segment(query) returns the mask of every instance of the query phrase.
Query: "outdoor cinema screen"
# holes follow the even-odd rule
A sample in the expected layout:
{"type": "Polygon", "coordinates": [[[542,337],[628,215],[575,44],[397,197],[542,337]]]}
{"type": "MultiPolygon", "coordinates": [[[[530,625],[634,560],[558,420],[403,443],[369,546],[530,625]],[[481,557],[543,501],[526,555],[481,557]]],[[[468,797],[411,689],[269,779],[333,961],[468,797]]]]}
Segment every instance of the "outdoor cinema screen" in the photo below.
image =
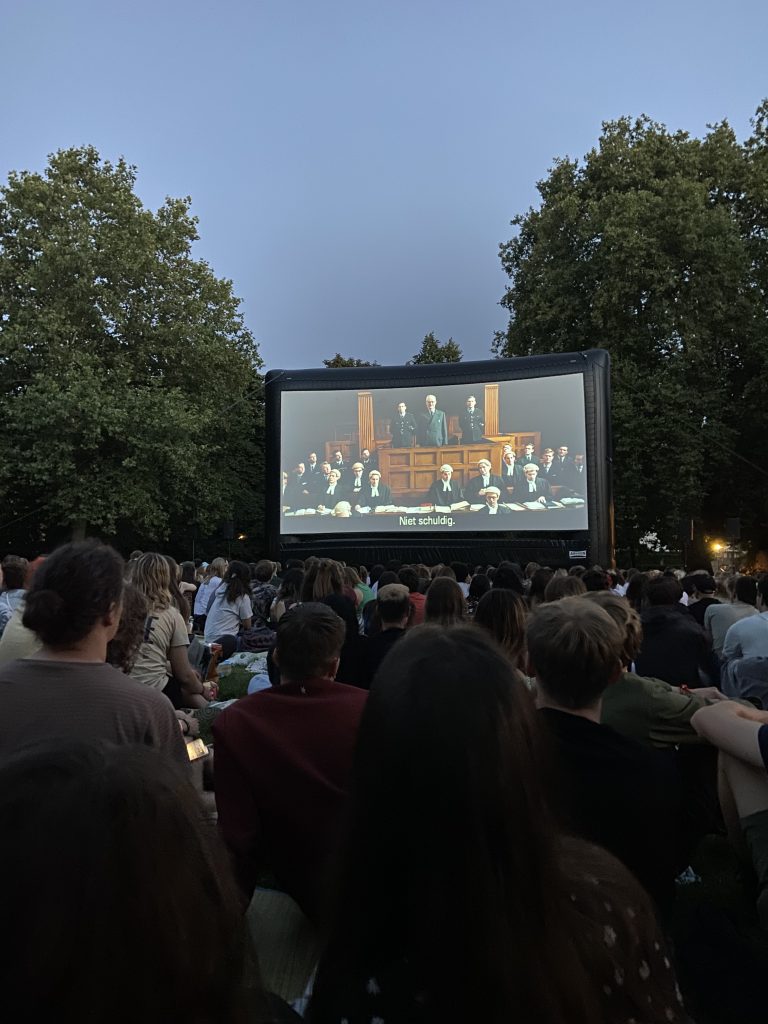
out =
{"type": "Polygon", "coordinates": [[[350,377],[348,387],[338,372],[319,387],[298,378],[279,395],[280,536],[413,533],[546,532],[587,531],[592,468],[588,449],[584,375],[578,365],[572,371],[507,379],[499,377],[499,360],[487,376],[468,377],[466,364],[455,377],[420,366],[415,374],[375,367],[362,387],[360,376],[350,377]],[[382,387],[377,384],[376,370],[383,374],[382,387]]]}

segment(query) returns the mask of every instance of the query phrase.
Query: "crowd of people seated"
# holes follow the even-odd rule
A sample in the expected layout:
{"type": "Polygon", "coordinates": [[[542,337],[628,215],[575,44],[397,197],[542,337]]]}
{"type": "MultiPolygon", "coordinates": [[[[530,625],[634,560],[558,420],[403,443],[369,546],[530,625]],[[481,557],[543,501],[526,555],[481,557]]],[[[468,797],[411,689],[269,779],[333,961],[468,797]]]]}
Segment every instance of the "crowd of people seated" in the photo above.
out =
{"type": "MultiPolygon", "coordinates": [[[[528,443],[518,455],[510,444],[503,444],[497,453],[498,472],[494,472],[492,462],[485,458],[478,460],[475,474],[462,487],[454,477],[454,467],[449,463],[441,464],[436,478],[419,500],[423,505],[450,506],[465,503],[486,514],[508,514],[510,506],[534,502],[545,504],[553,499],[555,486],[558,498],[583,499],[587,494],[586,467],[583,453],[570,454],[568,445],[544,448],[539,458],[533,445],[528,443]]],[[[342,516],[358,515],[361,510],[393,504],[393,495],[389,481],[383,478],[375,452],[363,448],[358,459],[348,463],[339,449],[330,461],[318,462],[317,453],[313,451],[290,471],[282,472],[281,503],[283,511],[310,509],[342,516]]]]}
{"type": "Polygon", "coordinates": [[[127,561],[106,544],[92,540],[65,545],[33,562],[8,554],[2,562],[0,637],[0,860],[6,882],[4,922],[13,940],[0,972],[8,1020],[41,1020],[51,1016],[96,1021],[312,1021],[321,1024],[380,1024],[485,1021],[744,1024],[765,1019],[764,975],[768,954],[768,576],[548,567],[532,563],[346,565],[332,559],[181,562],[155,552],[132,552],[127,561]],[[269,889],[289,896],[322,950],[304,998],[289,1007],[263,979],[245,912],[269,889]],[[733,852],[754,907],[749,920],[726,921],[721,909],[685,901],[698,850],[714,837],[733,852]],[[271,685],[222,703],[197,656],[265,653],[271,685]],[[213,717],[205,778],[216,799],[212,814],[193,764],[201,713],[213,717]]]}

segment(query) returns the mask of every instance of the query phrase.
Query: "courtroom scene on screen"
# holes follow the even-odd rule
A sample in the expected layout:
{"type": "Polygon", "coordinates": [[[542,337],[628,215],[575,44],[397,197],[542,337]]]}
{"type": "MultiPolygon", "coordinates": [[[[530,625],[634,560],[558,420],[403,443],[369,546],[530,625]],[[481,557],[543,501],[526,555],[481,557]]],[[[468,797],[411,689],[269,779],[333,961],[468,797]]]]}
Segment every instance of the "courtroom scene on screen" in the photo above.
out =
{"type": "Polygon", "coordinates": [[[281,533],[293,535],[342,532],[397,532],[403,530],[498,531],[587,529],[587,465],[583,376],[579,373],[489,383],[413,385],[399,387],[283,392],[281,400],[281,533]]]}

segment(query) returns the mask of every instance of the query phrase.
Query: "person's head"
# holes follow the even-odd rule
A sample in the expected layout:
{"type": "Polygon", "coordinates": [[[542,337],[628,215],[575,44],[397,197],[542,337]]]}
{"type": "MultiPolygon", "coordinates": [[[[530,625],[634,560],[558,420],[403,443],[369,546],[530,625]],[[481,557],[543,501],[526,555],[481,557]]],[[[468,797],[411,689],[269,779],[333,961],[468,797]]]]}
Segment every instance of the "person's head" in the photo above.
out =
{"type": "Polygon", "coordinates": [[[330,485],[338,484],[341,478],[340,470],[333,468],[330,473],[329,479],[330,485]]]}
{"type": "Polygon", "coordinates": [[[505,465],[509,466],[514,465],[515,459],[515,453],[511,448],[507,448],[502,455],[502,460],[505,465]]]}
{"type": "Polygon", "coordinates": [[[511,589],[522,596],[524,589],[521,571],[514,563],[507,561],[502,561],[496,569],[493,575],[493,589],[511,589]]]}
{"type": "Polygon", "coordinates": [[[346,518],[350,518],[352,513],[351,508],[351,503],[345,500],[336,503],[331,514],[335,517],[346,518]]]}
{"type": "Polygon", "coordinates": [[[539,605],[530,617],[527,634],[529,673],[536,676],[543,703],[549,703],[568,710],[583,710],[596,708],[604,691],[621,673],[625,635],[605,610],[578,596],[539,605]]]}
{"type": "Polygon", "coordinates": [[[544,592],[544,600],[546,603],[560,600],[566,597],[577,596],[586,593],[586,588],[581,578],[574,575],[567,574],[560,576],[555,576],[547,582],[544,592]]]}
{"type": "Polygon", "coordinates": [[[526,480],[529,482],[535,482],[538,472],[538,467],[533,463],[527,463],[523,468],[523,472],[526,480]]]}
{"type": "Polygon", "coordinates": [[[645,597],[649,579],[648,573],[638,571],[632,574],[628,582],[627,589],[625,595],[626,599],[637,612],[641,612],[645,602],[645,597]]]}
{"type": "Polygon", "coordinates": [[[460,561],[451,561],[451,567],[454,572],[456,580],[460,583],[466,583],[470,573],[470,569],[468,564],[460,561]]]}
{"type": "Polygon", "coordinates": [[[610,579],[604,571],[596,569],[589,569],[581,577],[587,591],[599,591],[608,589],[610,586],[610,579]]]}
{"type": "Polygon", "coordinates": [[[247,563],[234,559],[229,565],[223,581],[226,586],[225,598],[226,602],[233,604],[241,597],[250,595],[250,583],[251,577],[250,568],[247,563]]]}
{"type": "Polygon", "coordinates": [[[399,582],[408,588],[409,593],[414,593],[419,591],[420,585],[420,579],[416,570],[410,566],[406,566],[399,570],[398,575],[399,582]]]}
{"type": "Polygon", "coordinates": [[[302,461],[297,464],[296,472],[298,476],[304,476],[306,469],[305,463],[302,461]]]}
{"type": "Polygon", "coordinates": [[[228,566],[228,560],[222,557],[217,557],[212,561],[208,567],[207,574],[209,579],[216,577],[222,580],[226,573],[228,566]]]}
{"type": "Polygon", "coordinates": [[[0,768],[0,869],[14,884],[7,886],[3,901],[4,926],[14,937],[3,959],[3,1003],[10,1020],[197,1020],[214,1018],[234,1024],[244,1011],[242,982],[247,939],[239,899],[225,853],[185,770],[146,745],[122,746],[69,741],[36,745],[5,761],[0,768]]]}
{"type": "Polygon", "coordinates": [[[498,507],[498,503],[500,498],[500,489],[494,486],[489,486],[486,490],[485,498],[486,504],[488,507],[493,509],[498,507]]]}
{"type": "Polygon", "coordinates": [[[24,589],[26,572],[28,563],[26,559],[15,555],[7,555],[2,561],[2,570],[0,573],[0,579],[2,579],[5,589],[9,591],[15,590],[24,589]]]}
{"type": "Polygon", "coordinates": [[[298,682],[312,678],[335,678],[341,649],[346,637],[345,623],[335,611],[319,601],[309,601],[293,606],[280,618],[276,632],[276,645],[273,656],[280,669],[282,682],[298,682]]]}
{"type": "Polygon", "coordinates": [[[642,643],[642,626],[640,617],[628,602],[620,597],[604,590],[603,592],[590,592],[584,596],[587,600],[601,607],[608,613],[624,634],[624,643],[622,655],[622,662],[625,667],[630,666],[638,656],[642,643]]]}
{"type": "Polygon", "coordinates": [[[273,578],[275,567],[273,562],[267,559],[263,559],[256,563],[253,573],[254,580],[259,583],[269,583],[273,578]]]}
{"type": "Polygon", "coordinates": [[[126,582],[123,589],[122,608],[118,628],[114,636],[107,644],[106,657],[107,663],[127,674],[131,672],[144,636],[146,618],[150,611],[149,601],[133,582],[126,582]]]}
{"type": "Polygon", "coordinates": [[[321,470],[324,475],[327,476],[331,473],[331,465],[329,461],[324,461],[321,465],[321,470]]]}
{"type": "Polygon", "coordinates": [[[513,454],[514,456],[514,450],[511,444],[505,443],[502,447],[502,455],[513,454]]]}
{"type": "Polygon", "coordinates": [[[180,564],[181,574],[181,581],[190,584],[195,584],[195,574],[196,568],[193,561],[185,561],[180,564]]]}
{"type": "Polygon", "coordinates": [[[439,470],[441,479],[445,482],[449,482],[451,478],[453,471],[452,466],[448,464],[443,464],[439,470]]]}
{"type": "Polygon", "coordinates": [[[171,585],[171,568],[165,557],[157,552],[147,552],[141,556],[134,565],[132,576],[132,582],[145,597],[152,611],[160,611],[169,607],[172,602],[171,585]]]}
{"type": "Polygon", "coordinates": [[[542,463],[545,465],[551,465],[554,457],[554,452],[550,447],[544,450],[542,457],[542,463]]]}
{"type": "Polygon", "coordinates": [[[371,488],[378,488],[381,480],[381,473],[377,470],[373,470],[369,472],[368,478],[371,488]]]}
{"type": "Polygon", "coordinates": [[[341,450],[334,451],[334,458],[335,462],[340,463],[343,461],[343,454],[341,450]]]}
{"type": "Polygon", "coordinates": [[[352,466],[352,470],[356,477],[361,477],[364,470],[363,462],[357,461],[352,466]]]}
{"type": "Polygon", "coordinates": [[[532,456],[535,450],[533,443],[529,443],[524,446],[524,452],[526,456],[532,456]]]}
{"type": "Polygon", "coordinates": [[[466,401],[466,407],[468,411],[474,411],[476,404],[476,399],[474,395],[470,395],[466,401]]]}
{"type": "Polygon", "coordinates": [[[301,593],[301,601],[306,602],[316,602],[331,593],[342,593],[344,584],[341,566],[332,559],[324,558],[316,561],[308,568],[304,576],[301,593]]]}
{"type": "Polygon", "coordinates": [[[469,584],[469,592],[468,596],[470,600],[479,601],[481,597],[491,589],[491,582],[487,575],[483,573],[477,573],[472,578],[469,584]]]}
{"type": "Polygon", "coordinates": [[[692,579],[693,585],[693,593],[696,598],[711,597],[715,594],[716,588],[716,584],[714,579],[711,575],[703,573],[698,573],[693,575],[692,579]]]}
{"type": "Polygon", "coordinates": [[[308,461],[311,466],[316,466],[318,457],[316,452],[311,452],[308,457],[308,461]]]}
{"type": "Polygon", "coordinates": [[[455,625],[464,619],[466,611],[466,604],[463,593],[455,580],[444,576],[438,576],[432,581],[426,594],[424,622],[445,625],[455,625]]]}
{"type": "Polygon", "coordinates": [[[397,408],[398,414],[403,415],[406,413],[407,407],[405,402],[399,402],[397,408]]]}
{"type": "Polygon", "coordinates": [[[755,579],[749,576],[741,576],[736,579],[734,586],[734,600],[754,606],[755,606],[757,601],[757,583],[755,579]]]}
{"type": "Polygon", "coordinates": [[[436,396],[430,394],[426,396],[426,407],[429,412],[434,412],[436,407],[436,396]]]}
{"type": "Polygon", "coordinates": [[[574,463],[576,467],[584,465],[584,453],[576,453],[574,456],[574,463]]]}
{"type": "Polygon", "coordinates": [[[486,459],[479,459],[477,465],[478,471],[481,476],[486,476],[490,475],[491,471],[491,462],[486,459]]]}
{"type": "Polygon", "coordinates": [[[567,457],[569,449],[567,445],[560,445],[557,450],[558,458],[563,458],[567,457]]]}
{"type": "Polygon", "coordinates": [[[280,582],[277,595],[277,599],[284,602],[293,603],[299,600],[302,583],[304,576],[304,571],[300,568],[290,568],[285,571],[280,582]]]}
{"type": "Polygon", "coordinates": [[[368,448],[364,448],[361,453],[362,460],[366,460],[370,459],[370,451],[368,448]]]}
{"type": "Polygon", "coordinates": [[[91,636],[106,644],[116,633],[119,623],[123,590],[124,561],[114,549],[96,540],[69,543],[57,549],[38,567],[25,598],[23,625],[38,635],[43,645],[54,650],[66,650],[74,648],[91,636]]]}
{"type": "Polygon", "coordinates": [[[377,608],[381,623],[383,628],[394,627],[406,628],[412,609],[409,597],[410,592],[407,586],[401,583],[390,583],[378,588],[377,595],[377,608]]]}
{"type": "Polygon", "coordinates": [[[683,593],[683,589],[680,583],[674,576],[661,575],[647,581],[645,592],[645,599],[649,606],[655,607],[660,606],[673,606],[679,603],[683,593]]]}
{"type": "Polygon", "coordinates": [[[552,569],[548,567],[538,567],[531,577],[531,583],[528,596],[531,609],[545,600],[545,591],[554,574],[552,569]]]}
{"type": "Polygon", "coordinates": [[[504,589],[492,589],[483,595],[478,604],[475,614],[474,621],[495,639],[503,649],[516,668],[520,667],[520,659],[525,647],[526,611],[523,599],[513,591],[504,589]]]}

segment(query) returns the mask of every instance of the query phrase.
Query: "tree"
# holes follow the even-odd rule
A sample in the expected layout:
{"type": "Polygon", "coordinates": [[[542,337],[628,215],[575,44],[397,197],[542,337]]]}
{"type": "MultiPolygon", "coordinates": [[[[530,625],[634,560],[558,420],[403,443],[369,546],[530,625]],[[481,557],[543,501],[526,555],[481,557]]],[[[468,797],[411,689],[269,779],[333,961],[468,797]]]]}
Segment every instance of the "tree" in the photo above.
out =
{"type": "Polygon", "coordinates": [[[599,143],[582,161],[560,159],[538,187],[542,204],[514,218],[515,237],[500,247],[502,265],[512,282],[501,302],[510,312],[507,330],[495,338],[495,352],[507,356],[603,347],[611,352],[613,372],[614,491],[620,544],[633,545],[645,530],[654,530],[665,543],[673,540],[678,519],[697,516],[717,525],[734,508],[758,530],[766,523],[767,467],[758,438],[768,425],[759,392],[768,363],[765,342],[768,319],[768,101],[757,111],[752,139],[740,145],[728,123],[713,125],[701,141],[643,118],[605,123],[599,143]]]}
{"type": "Polygon", "coordinates": [[[343,357],[340,353],[336,353],[333,358],[322,360],[326,368],[364,367],[378,365],[376,362],[371,362],[351,357],[343,357]]]}
{"type": "Polygon", "coordinates": [[[462,351],[456,342],[451,338],[444,344],[440,343],[432,331],[424,337],[420,351],[410,360],[410,364],[430,364],[460,362],[462,358],[462,351]]]}
{"type": "Polygon", "coordinates": [[[112,534],[126,524],[150,537],[165,538],[174,523],[196,524],[203,532],[241,506],[258,521],[261,465],[262,387],[258,349],[244,322],[230,281],[217,279],[206,262],[192,258],[191,245],[198,237],[189,199],[169,199],[154,213],[144,208],[134,191],[137,170],[121,160],[111,165],[91,148],[63,150],[50,157],[45,173],[12,173],[0,194],[0,493],[14,495],[14,511],[37,508],[43,524],[68,523],[77,536],[92,528],[112,534]]]}

